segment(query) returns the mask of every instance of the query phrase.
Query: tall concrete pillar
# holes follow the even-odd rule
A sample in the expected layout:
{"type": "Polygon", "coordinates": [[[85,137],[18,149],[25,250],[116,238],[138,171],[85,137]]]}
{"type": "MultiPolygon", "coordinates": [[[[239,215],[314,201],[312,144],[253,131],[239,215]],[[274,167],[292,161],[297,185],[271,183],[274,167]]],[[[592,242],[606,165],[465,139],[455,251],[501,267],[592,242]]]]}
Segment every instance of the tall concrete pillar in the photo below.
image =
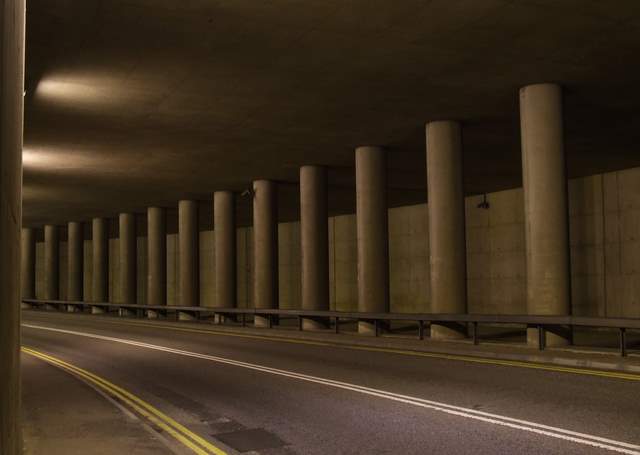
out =
{"type": "MultiPolygon", "coordinates": [[[[179,275],[180,295],[179,306],[192,307],[199,306],[199,290],[198,221],[198,208],[197,201],[191,200],[181,200],[179,203],[179,275]]],[[[187,315],[181,315],[184,319],[187,315]]]]}
{"type": "Polygon", "coordinates": [[[0,0],[0,82],[0,195],[0,308],[0,453],[4,455],[22,455],[22,437],[20,429],[20,371],[19,354],[20,332],[20,257],[21,193],[22,171],[21,164],[23,119],[24,43],[25,0],[0,0]]]}
{"type": "MultiPolygon", "coordinates": [[[[109,298],[109,294],[108,281],[109,277],[108,230],[108,220],[104,218],[93,218],[92,223],[92,246],[93,250],[92,261],[93,268],[92,275],[92,300],[95,302],[106,302],[109,298]]],[[[101,311],[94,306],[94,312],[99,312],[101,311]]]]}
{"type": "MultiPolygon", "coordinates": [[[[325,167],[320,166],[302,166],[300,170],[301,237],[302,281],[302,310],[329,310],[329,269],[327,175],[325,167]]],[[[303,323],[303,330],[322,328],[326,325],[315,319],[304,318],[303,323]]]]}
{"type": "Polygon", "coordinates": [[[221,308],[231,308],[236,306],[236,236],[234,194],[230,191],[218,191],[214,193],[214,225],[215,247],[215,287],[216,291],[215,306],[221,308]]]}
{"type": "MultiPolygon", "coordinates": [[[[426,124],[426,150],[428,193],[429,236],[430,254],[431,306],[434,313],[467,313],[465,214],[463,184],[461,129],[459,123],[452,121],[436,121],[426,124]]],[[[466,334],[466,327],[459,324],[431,324],[431,337],[440,339],[463,338],[466,334]]]]}
{"type": "MultiPolygon", "coordinates": [[[[166,297],[167,293],[166,286],[167,255],[166,250],[166,216],[165,209],[158,207],[150,207],[147,210],[148,250],[147,301],[149,305],[167,305],[166,297]]],[[[156,316],[157,312],[148,312],[150,317],[156,316]]]]}
{"type": "MultiPolygon", "coordinates": [[[[561,88],[555,84],[537,84],[524,87],[520,90],[520,110],[525,219],[527,313],[533,315],[570,315],[570,268],[567,187],[563,139],[562,94],[561,88]]],[[[546,344],[550,346],[567,344],[570,338],[567,332],[547,333],[546,344]]],[[[537,329],[531,327],[528,331],[528,344],[537,345],[537,329]]]]}
{"type": "MultiPolygon", "coordinates": [[[[253,182],[254,199],[253,204],[254,257],[254,307],[260,309],[267,309],[278,308],[278,262],[277,187],[275,182],[267,180],[258,180],[253,182]]],[[[254,321],[256,326],[268,326],[268,319],[257,316],[254,321]]]]}
{"type": "Polygon", "coordinates": [[[24,227],[21,232],[21,286],[22,290],[21,294],[23,299],[36,299],[36,281],[35,277],[36,269],[36,244],[35,229],[24,227]]]}
{"type": "Polygon", "coordinates": [[[67,300],[72,301],[81,301],[83,298],[83,279],[84,239],[83,224],[79,222],[68,222],[68,239],[67,243],[68,251],[68,279],[67,300]]]}
{"type": "Polygon", "coordinates": [[[58,227],[54,225],[45,225],[44,232],[44,268],[45,290],[44,296],[45,300],[59,300],[59,246],[58,227]]]}
{"type": "MultiPolygon", "coordinates": [[[[386,161],[385,150],[379,147],[364,146],[357,148],[355,152],[356,176],[356,199],[358,286],[358,312],[368,312],[383,313],[389,311],[388,227],[388,220],[386,190],[386,161]]],[[[359,333],[370,335],[374,333],[374,325],[367,321],[359,321],[359,333]]]]}
{"type": "Polygon", "coordinates": [[[127,304],[135,304],[137,299],[137,244],[135,215],[132,213],[121,213],[119,216],[119,244],[120,274],[121,302],[127,304]]]}

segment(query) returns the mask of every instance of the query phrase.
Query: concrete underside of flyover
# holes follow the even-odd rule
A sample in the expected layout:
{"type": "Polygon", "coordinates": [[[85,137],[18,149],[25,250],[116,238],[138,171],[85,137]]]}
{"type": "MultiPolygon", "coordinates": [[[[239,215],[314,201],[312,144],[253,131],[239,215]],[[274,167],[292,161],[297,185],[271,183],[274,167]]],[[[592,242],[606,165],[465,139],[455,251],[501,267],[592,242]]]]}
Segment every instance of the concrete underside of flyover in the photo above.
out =
{"type": "MultiPolygon", "coordinates": [[[[179,198],[210,200],[213,190],[243,190],[256,178],[279,180],[280,221],[298,220],[297,183],[299,165],[322,164],[329,167],[329,214],[353,213],[355,206],[353,148],[364,144],[388,147],[388,194],[390,206],[425,203],[426,195],[423,124],[430,120],[455,119],[463,123],[464,189],[468,195],[519,187],[521,179],[518,115],[518,87],[548,80],[563,85],[568,173],[572,178],[640,166],[634,132],[640,129],[638,81],[640,77],[638,1],[626,0],[617,3],[549,0],[514,2],[505,0],[429,1],[336,1],[274,2],[194,0],[177,6],[174,0],[107,2],[82,0],[30,0],[27,18],[27,56],[24,190],[25,224],[30,225],[85,220],[95,216],[114,216],[120,212],[143,211],[152,204],[174,208],[179,198]]],[[[239,225],[250,225],[250,200],[241,199],[237,208],[239,225]]]]}

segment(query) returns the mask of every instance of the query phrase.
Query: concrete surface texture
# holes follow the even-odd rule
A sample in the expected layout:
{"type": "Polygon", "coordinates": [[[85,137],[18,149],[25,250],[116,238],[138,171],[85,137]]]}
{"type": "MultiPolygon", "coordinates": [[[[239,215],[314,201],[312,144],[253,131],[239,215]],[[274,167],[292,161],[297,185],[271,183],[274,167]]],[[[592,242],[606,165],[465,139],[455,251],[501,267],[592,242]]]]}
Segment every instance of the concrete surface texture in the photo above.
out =
{"type": "MultiPolygon", "coordinates": [[[[387,312],[389,308],[388,229],[386,151],[381,147],[363,146],[356,149],[356,196],[357,200],[356,217],[357,271],[358,299],[358,311],[379,313],[387,312]]],[[[359,321],[360,332],[370,334],[373,329],[372,323],[365,321],[359,321]]]]}
{"type": "MultiPolygon", "coordinates": [[[[562,88],[556,84],[535,84],[520,89],[520,98],[524,207],[526,258],[526,298],[528,314],[563,315],[570,313],[570,269],[566,169],[564,149],[562,107],[562,88]]],[[[570,338],[554,333],[547,338],[548,345],[568,344],[570,338]]],[[[530,345],[535,345],[538,335],[538,329],[528,328],[528,338],[530,345]]]]}
{"type": "MultiPolygon", "coordinates": [[[[300,228],[301,288],[301,308],[309,310],[329,310],[329,262],[327,194],[326,169],[320,166],[303,166],[300,170],[300,191],[301,213],[300,228]]],[[[314,326],[314,320],[304,320],[304,325],[310,328],[314,326]]]]}
{"type": "MultiPolygon", "coordinates": [[[[628,453],[640,452],[635,396],[638,381],[612,376],[561,372],[561,368],[545,370],[367,350],[364,345],[353,349],[328,344],[298,343],[293,340],[257,339],[228,332],[214,332],[212,326],[198,331],[198,326],[172,323],[153,324],[136,321],[58,313],[24,312],[23,341],[30,346],[119,384],[214,444],[224,440],[240,451],[254,450],[265,455],[383,453],[422,454],[426,453],[479,454],[546,453],[578,454],[607,453],[603,448],[587,444],[586,438],[607,438],[628,453]],[[535,433],[532,424],[547,425],[547,434],[535,433]],[[401,403],[389,394],[399,394],[410,398],[401,403]],[[484,412],[494,416],[487,420],[474,419],[484,412]],[[377,391],[378,395],[362,393],[362,386],[377,391]],[[557,429],[579,432],[584,436],[559,433],[557,429]],[[126,343],[150,343],[155,349],[126,343]],[[330,381],[339,381],[348,387],[336,388],[330,381]],[[514,426],[504,426],[505,418],[518,419],[508,422],[514,426]]],[[[111,415],[81,386],[79,401],[95,404],[98,412],[111,415]]],[[[75,406],[73,402],[60,403],[60,412],[67,414],[75,406]]],[[[118,429],[124,423],[107,420],[107,428],[118,429]]],[[[47,375],[57,382],[64,381],[55,371],[47,375]]],[[[360,340],[373,341],[373,337],[352,337],[360,340]]],[[[95,425],[92,432],[102,432],[101,425],[95,425]]],[[[612,442],[601,440],[594,442],[611,446],[612,442]]],[[[50,404],[57,399],[51,395],[46,402],[50,404]]],[[[29,386],[28,393],[41,393],[29,386]]],[[[127,443],[127,437],[112,444],[127,443]]],[[[68,436],[69,428],[60,430],[68,436]]],[[[315,339],[322,335],[310,333],[315,339]]]]}
{"type": "Polygon", "coordinates": [[[44,230],[44,264],[45,286],[45,299],[56,300],[59,298],[59,246],[58,227],[53,225],[45,225],[44,230]]]}
{"type": "Polygon", "coordinates": [[[20,259],[21,269],[20,275],[21,283],[21,294],[22,298],[35,298],[36,292],[36,239],[35,237],[36,233],[34,228],[22,228],[21,233],[21,261],[20,259]]]}
{"type": "Polygon", "coordinates": [[[214,250],[215,302],[216,306],[229,308],[236,306],[236,231],[234,194],[230,191],[220,191],[214,193],[214,250]]]}
{"type": "Polygon", "coordinates": [[[198,205],[196,201],[190,200],[180,200],[179,205],[178,259],[179,267],[178,272],[180,292],[180,296],[178,300],[178,305],[183,306],[198,306],[199,302],[199,273],[198,269],[199,261],[199,249],[198,216],[198,205]]]}
{"type": "Polygon", "coordinates": [[[109,240],[109,234],[108,230],[110,224],[108,220],[104,218],[93,218],[92,223],[92,293],[91,297],[92,301],[101,302],[108,301],[110,297],[109,290],[110,284],[116,275],[113,271],[114,267],[119,264],[119,260],[109,240]]]}
{"type": "Polygon", "coordinates": [[[130,413],[126,413],[115,404],[79,379],[40,360],[23,354],[21,360],[23,383],[23,415],[24,455],[65,455],[78,454],[107,455],[120,454],[143,455],[170,455],[175,453],[156,436],[144,428],[141,422],[130,413]]]}
{"type": "Polygon", "coordinates": [[[20,427],[20,400],[21,394],[19,356],[20,334],[20,312],[21,228],[22,204],[21,188],[22,176],[21,161],[23,118],[23,98],[25,35],[24,24],[25,0],[1,0],[0,5],[0,194],[0,389],[0,453],[4,455],[21,455],[22,437],[20,427]]]}
{"type": "MultiPolygon", "coordinates": [[[[426,124],[427,177],[429,201],[428,207],[429,213],[430,275],[431,289],[430,298],[433,313],[467,313],[465,215],[462,167],[462,131],[459,123],[450,121],[437,121],[426,124]]],[[[435,325],[432,329],[432,335],[436,338],[461,338],[466,336],[466,330],[461,326],[435,325]]]]}
{"type": "MultiPolygon", "coordinates": [[[[457,119],[465,123],[464,152],[465,191],[466,195],[518,187],[521,183],[518,116],[518,89],[528,84],[558,80],[565,88],[565,132],[569,177],[581,177],[640,165],[634,133],[640,125],[633,113],[640,103],[637,25],[638,5],[636,0],[608,2],[475,0],[453,2],[449,0],[388,2],[380,0],[274,2],[193,0],[177,8],[174,0],[147,1],[105,2],[86,0],[31,0],[28,12],[28,51],[25,139],[25,222],[36,226],[128,212],[143,213],[149,205],[173,207],[179,199],[209,200],[213,190],[245,190],[256,177],[294,183],[303,164],[329,165],[329,215],[354,212],[354,146],[376,144],[388,147],[390,206],[422,203],[426,186],[423,124],[436,119],[457,119]]],[[[284,192],[279,202],[282,222],[297,219],[297,203],[284,192]]],[[[240,225],[251,224],[248,203],[238,212],[240,225]]]]}
{"type": "MultiPolygon", "coordinates": [[[[571,312],[576,315],[640,317],[640,185],[640,167],[622,171],[568,180],[572,297],[571,312]]],[[[465,199],[466,229],[468,311],[472,313],[526,314],[525,275],[524,204],[522,188],[486,194],[489,209],[478,208],[484,195],[469,196],[465,199]]],[[[430,287],[428,219],[427,203],[388,209],[389,234],[390,310],[396,312],[431,312],[429,303],[430,287]]],[[[328,219],[329,243],[329,285],[331,310],[357,311],[356,215],[339,215],[328,219]]],[[[284,308],[299,308],[301,303],[300,222],[287,222],[278,224],[279,290],[280,305],[284,308]]],[[[238,307],[253,306],[252,284],[253,274],[253,228],[238,227],[236,233],[238,307]]],[[[215,290],[214,231],[200,231],[200,305],[215,306],[215,290]]],[[[166,239],[167,257],[167,296],[169,304],[177,302],[177,255],[176,234],[169,234],[166,239]]],[[[41,237],[36,246],[36,283],[38,298],[44,298],[43,245],[41,237]]],[[[84,278],[85,300],[91,301],[91,241],[85,239],[84,278]]],[[[139,231],[137,263],[141,270],[146,270],[146,234],[139,231]]],[[[60,245],[61,298],[65,289],[66,241],[60,245]]],[[[145,304],[146,273],[138,273],[138,301],[145,304]]],[[[111,300],[117,301],[119,294],[119,273],[116,267],[112,274],[111,300]]],[[[118,235],[113,233],[110,263],[117,264],[118,235]]]]}
{"type": "MultiPolygon", "coordinates": [[[[69,222],[67,229],[67,294],[64,296],[66,300],[75,301],[81,301],[83,298],[83,265],[84,255],[83,251],[84,245],[84,233],[83,224],[79,222],[69,222]]],[[[61,287],[64,288],[64,283],[61,279],[61,287]]]]}
{"type": "Polygon", "coordinates": [[[131,213],[123,213],[119,215],[119,250],[120,296],[118,300],[124,303],[135,304],[137,292],[137,239],[136,232],[135,215],[131,213]]]}
{"type": "MultiPolygon", "coordinates": [[[[256,308],[278,308],[278,260],[277,183],[267,180],[258,180],[253,182],[253,240],[254,267],[253,286],[254,304],[256,308]]],[[[265,324],[263,318],[257,318],[256,325],[265,324]]]]}
{"type": "MultiPolygon", "coordinates": [[[[164,209],[156,207],[152,207],[147,209],[147,227],[148,231],[146,237],[138,237],[138,264],[143,264],[147,266],[146,296],[137,296],[138,302],[145,302],[149,304],[158,305],[166,304],[167,296],[167,249],[166,226],[166,213],[164,209]],[[147,252],[146,262],[142,253],[145,249],[147,252]]],[[[143,294],[145,289],[144,283],[139,288],[143,294]]],[[[137,275],[144,277],[144,274],[137,275]]]]}

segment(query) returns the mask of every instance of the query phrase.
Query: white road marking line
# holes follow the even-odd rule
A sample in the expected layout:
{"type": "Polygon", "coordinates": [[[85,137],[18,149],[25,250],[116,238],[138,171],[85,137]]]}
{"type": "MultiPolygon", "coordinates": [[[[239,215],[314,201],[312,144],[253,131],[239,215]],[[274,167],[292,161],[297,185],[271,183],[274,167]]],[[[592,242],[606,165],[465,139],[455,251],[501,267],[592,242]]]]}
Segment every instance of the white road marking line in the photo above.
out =
{"type": "Polygon", "coordinates": [[[108,341],[195,358],[226,364],[271,374],[342,389],[442,412],[448,414],[472,419],[560,439],[611,451],[633,455],[640,455],[640,445],[632,444],[528,421],[475,410],[467,408],[386,391],[304,374],[226,358],[187,351],[125,339],[106,336],[89,333],[28,324],[22,324],[23,327],[49,331],[108,341]]]}

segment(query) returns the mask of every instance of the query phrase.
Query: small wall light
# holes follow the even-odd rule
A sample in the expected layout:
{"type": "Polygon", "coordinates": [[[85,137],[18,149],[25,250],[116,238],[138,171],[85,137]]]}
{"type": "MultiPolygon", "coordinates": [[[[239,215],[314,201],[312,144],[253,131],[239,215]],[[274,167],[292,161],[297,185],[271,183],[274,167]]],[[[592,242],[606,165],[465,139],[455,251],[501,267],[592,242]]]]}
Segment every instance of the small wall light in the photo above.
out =
{"type": "Polygon", "coordinates": [[[484,209],[486,210],[490,208],[490,205],[487,199],[487,194],[485,193],[483,197],[483,201],[478,204],[477,207],[477,208],[484,209]]]}

